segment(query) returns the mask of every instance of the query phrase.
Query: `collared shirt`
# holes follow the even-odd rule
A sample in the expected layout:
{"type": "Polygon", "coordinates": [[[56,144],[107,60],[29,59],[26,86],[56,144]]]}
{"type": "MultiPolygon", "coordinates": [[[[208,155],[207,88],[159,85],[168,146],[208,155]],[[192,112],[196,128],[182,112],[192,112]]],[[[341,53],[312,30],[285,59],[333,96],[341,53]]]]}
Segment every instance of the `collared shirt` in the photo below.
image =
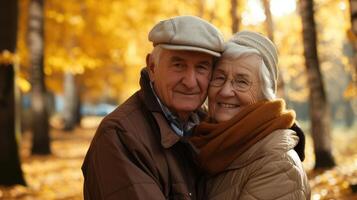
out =
{"type": "Polygon", "coordinates": [[[200,123],[200,119],[197,113],[195,112],[192,113],[186,123],[180,121],[178,117],[173,113],[164,105],[163,105],[161,101],[154,90],[152,82],[150,82],[150,84],[152,91],[158,102],[164,114],[170,125],[170,126],[177,135],[182,136],[190,136],[192,133],[192,128],[200,123]]]}

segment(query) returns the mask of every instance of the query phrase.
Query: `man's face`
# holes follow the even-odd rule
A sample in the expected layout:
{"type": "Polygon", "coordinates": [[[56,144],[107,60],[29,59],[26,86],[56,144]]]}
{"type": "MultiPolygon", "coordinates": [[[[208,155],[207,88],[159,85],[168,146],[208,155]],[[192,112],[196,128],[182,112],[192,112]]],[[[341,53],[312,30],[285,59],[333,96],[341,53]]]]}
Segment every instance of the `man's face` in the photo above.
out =
{"type": "Polygon", "coordinates": [[[177,114],[182,120],[187,120],[190,113],[201,106],[207,95],[207,91],[213,66],[213,56],[208,54],[191,51],[179,51],[162,49],[160,56],[157,63],[151,64],[147,63],[150,70],[149,71],[151,81],[153,81],[155,91],[162,102],[164,104],[173,112],[177,114]]]}

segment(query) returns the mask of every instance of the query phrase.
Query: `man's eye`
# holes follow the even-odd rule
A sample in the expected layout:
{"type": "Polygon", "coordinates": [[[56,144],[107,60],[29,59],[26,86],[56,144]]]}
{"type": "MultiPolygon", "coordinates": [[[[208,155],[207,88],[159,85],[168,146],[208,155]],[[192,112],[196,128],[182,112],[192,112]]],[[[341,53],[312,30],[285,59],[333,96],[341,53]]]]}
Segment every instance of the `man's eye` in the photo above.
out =
{"type": "Polygon", "coordinates": [[[196,68],[200,69],[207,70],[210,68],[208,66],[204,65],[200,65],[196,68]]]}
{"type": "Polygon", "coordinates": [[[176,69],[181,69],[185,66],[181,63],[173,63],[173,67],[178,68],[176,69]]]}
{"type": "Polygon", "coordinates": [[[209,71],[209,67],[204,65],[201,65],[197,66],[197,71],[200,73],[205,73],[209,71]]]}

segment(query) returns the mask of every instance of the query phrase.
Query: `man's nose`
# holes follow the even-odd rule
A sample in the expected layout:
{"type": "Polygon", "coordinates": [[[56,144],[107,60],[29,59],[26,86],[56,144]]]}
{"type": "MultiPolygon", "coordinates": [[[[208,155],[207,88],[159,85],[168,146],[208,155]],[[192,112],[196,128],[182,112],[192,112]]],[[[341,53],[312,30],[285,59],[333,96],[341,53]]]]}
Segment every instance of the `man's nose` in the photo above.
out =
{"type": "Polygon", "coordinates": [[[197,86],[197,79],[195,70],[191,68],[187,68],[184,75],[182,82],[187,88],[193,88],[197,86]]]}

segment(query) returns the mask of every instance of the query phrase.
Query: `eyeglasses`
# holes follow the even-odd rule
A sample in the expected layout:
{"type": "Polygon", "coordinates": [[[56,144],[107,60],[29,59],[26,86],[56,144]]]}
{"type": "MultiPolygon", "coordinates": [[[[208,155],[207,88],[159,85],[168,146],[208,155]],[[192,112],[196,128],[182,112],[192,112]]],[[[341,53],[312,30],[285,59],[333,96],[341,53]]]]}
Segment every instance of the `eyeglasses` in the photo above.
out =
{"type": "Polygon", "coordinates": [[[219,76],[213,76],[213,77],[210,83],[210,86],[215,87],[221,87],[225,84],[227,80],[230,81],[231,84],[234,89],[241,92],[245,92],[245,91],[249,90],[252,84],[252,82],[244,78],[240,77],[233,79],[230,80],[225,77],[226,76],[221,75],[219,76]]]}

